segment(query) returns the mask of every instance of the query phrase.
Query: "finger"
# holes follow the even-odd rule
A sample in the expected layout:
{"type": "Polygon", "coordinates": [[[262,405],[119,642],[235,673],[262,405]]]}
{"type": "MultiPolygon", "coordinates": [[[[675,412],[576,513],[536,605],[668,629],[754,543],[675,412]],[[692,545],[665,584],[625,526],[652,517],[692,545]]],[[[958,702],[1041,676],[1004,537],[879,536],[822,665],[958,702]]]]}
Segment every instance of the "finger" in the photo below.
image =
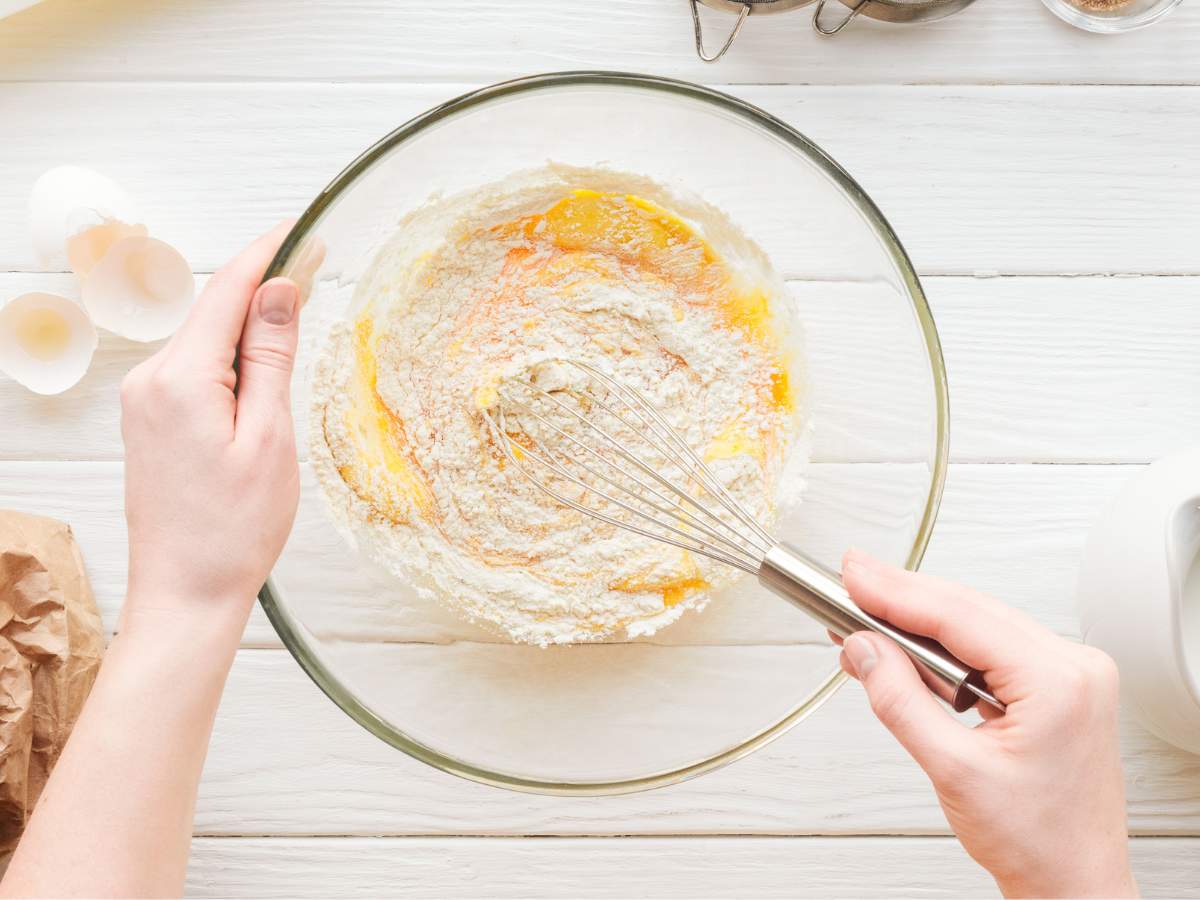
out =
{"type": "Polygon", "coordinates": [[[929,691],[905,653],[890,639],[868,632],[859,632],[846,637],[843,653],[843,667],[863,684],[875,715],[926,772],[934,778],[948,760],[965,758],[971,750],[972,732],[957,722],[929,691]]]}
{"type": "Polygon", "coordinates": [[[291,221],[285,221],[257,239],[210,278],[203,292],[192,308],[187,319],[172,341],[172,352],[184,353],[196,360],[218,359],[230,366],[246,321],[249,304],[266,270],[292,225],[291,221]]]}
{"type": "Polygon", "coordinates": [[[846,556],[843,567],[843,581],[852,598],[861,608],[907,631],[932,637],[965,663],[985,671],[1024,660],[1028,657],[1031,643],[1041,643],[1049,633],[1036,623],[997,601],[964,586],[880,564],[857,551],[846,556]]]}
{"type": "Polygon", "coordinates": [[[326,248],[322,238],[312,234],[295,252],[293,256],[294,261],[289,266],[288,276],[299,286],[302,307],[308,301],[316,275],[324,261],[326,254],[326,248]]]}
{"type": "Polygon", "coordinates": [[[290,384],[298,340],[300,292],[295,282],[285,278],[274,278],[262,285],[253,295],[238,349],[237,405],[235,423],[235,440],[258,437],[274,429],[291,429],[290,384]]]}

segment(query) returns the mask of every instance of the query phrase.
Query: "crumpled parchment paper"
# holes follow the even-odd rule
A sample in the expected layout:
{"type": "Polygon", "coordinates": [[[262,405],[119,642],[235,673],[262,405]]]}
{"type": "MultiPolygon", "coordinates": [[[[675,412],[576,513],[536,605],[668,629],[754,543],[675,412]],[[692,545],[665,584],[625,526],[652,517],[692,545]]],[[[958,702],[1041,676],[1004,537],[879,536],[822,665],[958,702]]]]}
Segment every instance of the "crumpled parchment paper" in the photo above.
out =
{"type": "Polygon", "coordinates": [[[0,509],[0,857],[6,856],[14,847],[77,718],[98,671],[104,648],[103,628],[80,552],[68,525],[54,519],[0,509]]]}

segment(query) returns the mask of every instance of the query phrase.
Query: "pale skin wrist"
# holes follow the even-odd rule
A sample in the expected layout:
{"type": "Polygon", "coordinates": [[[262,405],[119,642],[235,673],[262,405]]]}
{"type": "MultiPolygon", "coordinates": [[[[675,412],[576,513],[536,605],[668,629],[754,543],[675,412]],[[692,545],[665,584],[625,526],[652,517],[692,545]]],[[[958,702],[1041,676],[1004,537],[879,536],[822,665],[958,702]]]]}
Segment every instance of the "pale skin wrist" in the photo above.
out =
{"type": "Polygon", "coordinates": [[[996,878],[997,886],[1006,898],[1063,897],[1093,897],[1116,898],[1138,897],[1138,891],[1130,869],[1126,866],[1113,872],[1104,872],[1102,866],[1075,877],[1047,878],[1048,873],[1040,872],[1033,877],[1015,877],[1007,879],[996,878]]]}
{"type": "Polygon", "coordinates": [[[1076,845],[1072,851],[1052,862],[1043,859],[1033,860],[1024,865],[1014,864],[993,872],[997,885],[1005,897],[1014,898],[1043,897],[1105,897],[1114,898],[1135,897],[1139,894],[1129,865],[1127,832],[1123,827],[1119,832],[1103,829],[1076,845]]]}
{"type": "Polygon", "coordinates": [[[168,645],[173,646],[202,647],[211,656],[231,658],[240,641],[257,596],[253,591],[239,591],[225,596],[203,595],[190,596],[177,589],[146,584],[130,588],[118,625],[118,634],[125,646],[168,645]]]}
{"type": "Polygon", "coordinates": [[[1031,857],[1021,857],[1016,853],[1003,864],[992,867],[991,873],[1003,895],[1010,898],[1049,897],[1104,897],[1113,898],[1136,897],[1138,893],[1129,862],[1127,826],[1122,822],[1098,823],[1089,832],[1065,839],[1058,851],[1051,854],[1039,853],[1031,857]]]}

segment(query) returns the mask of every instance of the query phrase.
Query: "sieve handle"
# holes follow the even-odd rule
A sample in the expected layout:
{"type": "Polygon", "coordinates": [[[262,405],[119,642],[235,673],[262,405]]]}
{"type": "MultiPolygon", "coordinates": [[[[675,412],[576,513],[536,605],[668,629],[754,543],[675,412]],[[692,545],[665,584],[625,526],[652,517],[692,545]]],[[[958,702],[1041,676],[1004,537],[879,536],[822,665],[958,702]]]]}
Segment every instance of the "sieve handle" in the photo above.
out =
{"type": "Polygon", "coordinates": [[[729,49],[738,35],[751,11],[750,2],[743,3],[737,19],[723,45],[715,54],[708,54],[705,49],[703,35],[703,30],[698,9],[698,0],[690,0],[694,31],[696,52],[701,60],[707,63],[713,63],[721,59],[729,49]]]}
{"type": "Polygon", "coordinates": [[[963,712],[980,699],[1003,713],[1006,708],[988,690],[981,672],[966,665],[933,639],[907,632],[860,609],[849,596],[837,574],[825,568],[786,544],[776,544],[766,555],[758,571],[759,582],[795,605],[840,638],[858,631],[869,630],[890,637],[909,655],[926,685],[957,712],[963,712]]]}
{"type": "Polygon", "coordinates": [[[822,36],[832,36],[837,34],[841,31],[864,10],[870,0],[860,0],[834,27],[830,28],[822,24],[822,18],[826,0],[820,0],[814,13],[812,21],[814,29],[822,36]]]}

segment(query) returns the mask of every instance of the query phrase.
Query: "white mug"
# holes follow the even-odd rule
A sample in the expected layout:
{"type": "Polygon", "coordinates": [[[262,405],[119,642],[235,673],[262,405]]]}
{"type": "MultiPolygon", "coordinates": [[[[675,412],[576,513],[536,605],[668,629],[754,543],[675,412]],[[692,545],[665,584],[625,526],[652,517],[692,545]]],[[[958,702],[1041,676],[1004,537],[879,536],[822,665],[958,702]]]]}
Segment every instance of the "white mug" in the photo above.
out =
{"type": "Polygon", "coordinates": [[[1183,749],[1200,755],[1200,453],[1198,449],[1155,462],[1130,480],[1095,525],[1086,543],[1078,589],[1081,626],[1084,641],[1107,652],[1116,660],[1121,674],[1123,704],[1154,734],[1183,749]]]}

